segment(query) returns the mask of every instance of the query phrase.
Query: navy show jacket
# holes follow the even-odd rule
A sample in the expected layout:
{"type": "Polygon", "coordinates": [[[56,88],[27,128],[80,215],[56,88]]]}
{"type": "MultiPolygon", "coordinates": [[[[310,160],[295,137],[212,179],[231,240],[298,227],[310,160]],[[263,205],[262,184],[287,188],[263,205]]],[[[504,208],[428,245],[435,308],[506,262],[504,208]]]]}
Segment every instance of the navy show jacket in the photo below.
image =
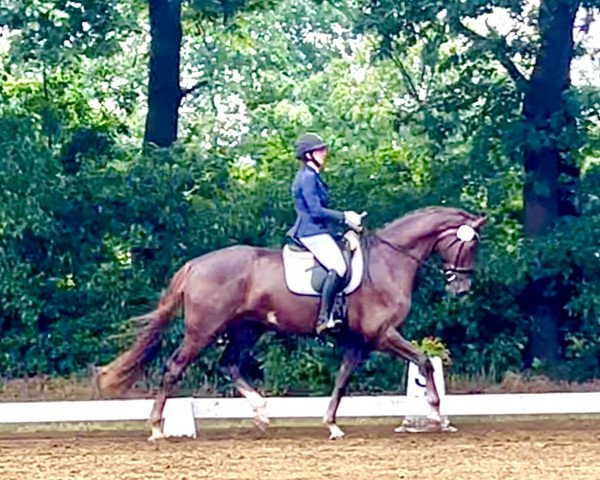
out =
{"type": "Polygon", "coordinates": [[[328,209],[329,197],[328,187],[317,171],[309,166],[305,166],[298,171],[291,188],[297,217],[295,223],[287,233],[294,239],[325,233],[335,235],[339,234],[341,225],[344,221],[344,212],[328,209]]]}

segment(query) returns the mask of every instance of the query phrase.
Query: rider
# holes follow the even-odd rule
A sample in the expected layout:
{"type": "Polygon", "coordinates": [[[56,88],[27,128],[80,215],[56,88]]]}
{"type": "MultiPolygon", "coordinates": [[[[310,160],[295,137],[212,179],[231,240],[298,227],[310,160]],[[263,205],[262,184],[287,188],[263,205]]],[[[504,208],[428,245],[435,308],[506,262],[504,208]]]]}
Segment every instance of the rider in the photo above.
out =
{"type": "Polygon", "coordinates": [[[297,218],[292,228],[288,231],[288,235],[306,247],[327,271],[321,294],[321,301],[316,330],[318,335],[327,330],[335,330],[343,320],[330,318],[335,297],[339,290],[342,278],[345,276],[347,268],[342,252],[334,237],[338,237],[340,228],[344,223],[355,230],[361,230],[362,215],[352,211],[336,211],[328,208],[328,187],[321,177],[320,172],[325,166],[329,152],[328,146],[320,136],[312,133],[308,133],[301,136],[296,143],[296,156],[303,162],[303,166],[297,173],[292,186],[292,190],[297,218]]]}

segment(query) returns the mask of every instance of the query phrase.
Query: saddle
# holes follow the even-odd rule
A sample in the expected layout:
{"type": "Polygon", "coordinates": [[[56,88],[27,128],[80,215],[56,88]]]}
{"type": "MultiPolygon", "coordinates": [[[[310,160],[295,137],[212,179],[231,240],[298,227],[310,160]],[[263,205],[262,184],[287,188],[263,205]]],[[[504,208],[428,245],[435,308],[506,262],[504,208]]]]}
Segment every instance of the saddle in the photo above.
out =
{"type": "MultiPolygon", "coordinates": [[[[283,258],[284,274],[287,288],[293,293],[301,295],[319,296],[327,273],[325,269],[304,246],[296,243],[291,243],[284,246],[282,254],[283,258]]],[[[352,231],[347,231],[342,238],[342,251],[347,267],[347,272],[343,280],[343,287],[340,293],[347,295],[356,290],[361,284],[364,272],[364,255],[358,234],[352,231]]]]}

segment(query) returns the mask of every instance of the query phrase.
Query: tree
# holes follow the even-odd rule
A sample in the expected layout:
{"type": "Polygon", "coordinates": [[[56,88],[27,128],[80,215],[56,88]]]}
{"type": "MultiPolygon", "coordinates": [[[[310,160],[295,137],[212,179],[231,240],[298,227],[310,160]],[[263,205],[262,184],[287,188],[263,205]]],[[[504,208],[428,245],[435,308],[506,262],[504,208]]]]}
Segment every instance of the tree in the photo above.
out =
{"type": "MultiPolygon", "coordinates": [[[[411,209],[443,202],[471,210],[484,209],[492,216],[485,230],[474,292],[459,303],[443,296],[443,277],[423,268],[406,334],[415,339],[434,334],[451,347],[455,372],[500,379],[505,372],[523,367],[529,317],[515,299],[528,282],[539,291],[532,279],[547,279],[543,290],[562,285],[557,299],[561,315],[561,364],[573,380],[597,377],[600,370],[600,263],[595,261],[600,243],[600,203],[597,199],[600,97],[598,87],[570,89],[563,105],[587,135],[586,144],[572,155],[581,169],[581,217],[559,217],[553,230],[524,242],[519,221],[522,212],[523,162],[521,146],[540,139],[526,128],[521,101],[536,59],[538,40],[512,35],[506,46],[494,31],[485,38],[450,31],[448,15],[404,29],[394,39],[393,56],[373,62],[379,50],[371,35],[357,35],[353,28],[357,2],[313,2],[284,0],[271,10],[258,0],[234,16],[213,0],[182,3],[181,89],[209,80],[180,110],[178,145],[155,152],[141,152],[149,65],[138,60],[148,48],[146,1],[92,2],[20,0],[0,14],[10,21],[10,51],[0,46],[0,325],[0,370],[3,376],[76,373],[114,353],[129,317],[153,306],[166,278],[189,258],[235,243],[280,247],[294,214],[288,188],[296,168],[292,145],[301,131],[319,131],[332,143],[332,159],[326,173],[337,208],[366,208],[371,229],[411,209]]],[[[265,368],[254,372],[271,392],[302,391],[327,392],[336,363],[332,350],[307,340],[279,342],[276,337],[261,344],[257,353],[265,368]]],[[[368,360],[353,389],[376,391],[396,389],[403,372],[382,356],[368,360]]],[[[206,385],[224,392],[217,378],[218,345],[188,378],[190,386],[206,385]]],[[[572,142],[569,123],[559,142],[561,166],[568,165],[563,146],[572,142]]],[[[167,340],[174,347],[181,330],[176,327],[167,340]]],[[[531,287],[522,297],[532,298],[531,287]]]]}
{"type": "MultiPolygon", "coordinates": [[[[559,177],[562,172],[578,177],[578,170],[572,163],[570,147],[560,145],[565,135],[574,138],[567,131],[574,128],[575,120],[565,103],[566,95],[570,87],[570,67],[574,52],[573,30],[576,13],[581,2],[577,0],[545,0],[540,4],[538,23],[541,40],[534,67],[524,92],[523,105],[523,116],[526,131],[541,139],[541,143],[526,141],[524,147],[524,164],[526,175],[524,191],[524,227],[526,236],[536,237],[547,232],[554,223],[559,213],[559,202],[560,196],[559,177]]],[[[532,295],[527,301],[532,317],[531,355],[549,364],[555,365],[560,359],[559,327],[561,309],[568,301],[565,290],[558,279],[545,277],[534,281],[528,286],[532,295]]]]}
{"type": "MultiPolygon", "coordinates": [[[[521,100],[521,123],[512,133],[517,137],[526,178],[523,187],[523,222],[525,234],[534,240],[548,233],[559,215],[577,213],[573,189],[580,171],[573,158],[580,143],[578,128],[577,109],[570,93],[570,66],[576,50],[573,34],[576,15],[580,7],[591,9],[600,5],[597,0],[540,0],[536,21],[531,22],[527,10],[531,5],[525,0],[483,0],[426,2],[403,0],[374,0],[365,2],[362,27],[375,30],[382,35],[383,50],[389,54],[397,48],[399,37],[410,44],[428,36],[427,32],[441,32],[448,37],[457,36],[468,42],[469,50],[480,55],[480,60],[496,60],[514,82],[514,94],[521,100]],[[469,21],[493,12],[496,7],[508,11],[514,23],[529,24],[535,28],[538,40],[526,36],[516,28],[503,34],[486,22],[488,33],[484,35],[475,31],[469,21]],[[528,68],[532,71],[529,75],[522,72],[528,68]],[[560,181],[566,175],[568,182],[560,181]]],[[[532,355],[548,363],[556,363],[559,353],[559,315],[566,301],[557,290],[557,278],[544,277],[532,280],[526,292],[527,303],[532,317],[532,355]]],[[[584,28],[589,28],[589,23],[593,17],[588,15],[584,28]]]]}
{"type": "MultiPolygon", "coordinates": [[[[206,80],[199,81],[194,87],[183,90],[180,83],[181,51],[183,37],[182,16],[182,0],[149,0],[150,40],[149,76],[148,81],[148,111],[145,124],[144,143],[164,147],[170,147],[177,139],[179,116],[179,109],[185,96],[207,84],[206,80]]],[[[243,9],[251,9],[269,8],[273,2],[269,0],[227,0],[216,2],[209,0],[192,0],[191,23],[197,22],[201,19],[208,19],[214,22],[220,20],[226,25],[237,12],[243,9]]]]}

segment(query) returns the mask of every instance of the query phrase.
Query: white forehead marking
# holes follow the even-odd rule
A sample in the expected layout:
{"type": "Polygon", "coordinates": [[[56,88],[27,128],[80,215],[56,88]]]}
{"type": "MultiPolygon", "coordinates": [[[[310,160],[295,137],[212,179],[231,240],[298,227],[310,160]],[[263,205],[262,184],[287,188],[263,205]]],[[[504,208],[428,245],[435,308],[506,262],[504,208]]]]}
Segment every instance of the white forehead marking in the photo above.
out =
{"type": "Polygon", "coordinates": [[[457,238],[463,241],[469,241],[473,240],[476,234],[475,230],[471,227],[467,225],[461,225],[458,229],[456,233],[457,238]]]}

